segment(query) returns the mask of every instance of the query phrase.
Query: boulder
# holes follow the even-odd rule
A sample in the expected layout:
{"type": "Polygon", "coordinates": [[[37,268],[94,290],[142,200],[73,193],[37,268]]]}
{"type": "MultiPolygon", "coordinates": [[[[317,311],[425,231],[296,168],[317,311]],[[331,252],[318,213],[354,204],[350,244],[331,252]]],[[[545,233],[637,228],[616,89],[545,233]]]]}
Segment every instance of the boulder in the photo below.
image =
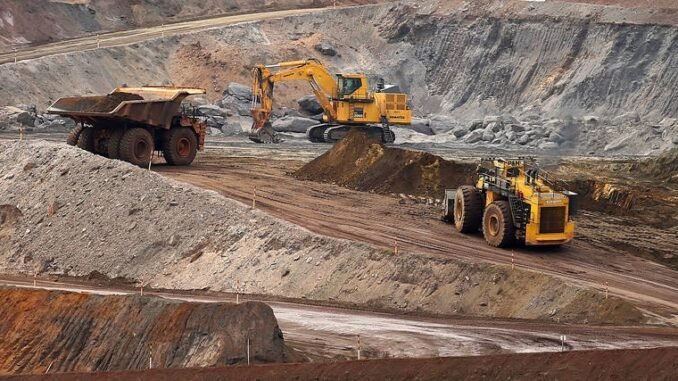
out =
{"type": "Polygon", "coordinates": [[[491,123],[503,123],[501,116],[493,115],[489,115],[491,116],[486,116],[483,120],[483,126],[485,127],[491,123]]]}
{"type": "Polygon", "coordinates": [[[47,114],[41,114],[43,115],[38,115],[34,123],[36,128],[43,130],[47,130],[55,132],[67,132],[74,128],[76,124],[74,120],[57,115],[47,114]]]}
{"type": "Polygon", "coordinates": [[[410,128],[411,129],[416,132],[427,135],[434,135],[434,133],[430,125],[430,121],[427,119],[413,118],[411,123],[410,128]]]}
{"type": "Polygon", "coordinates": [[[509,114],[503,114],[501,117],[503,124],[519,124],[519,122],[516,118],[509,114]]]}
{"type": "Polygon", "coordinates": [[[530,140],[530,136],[526,134],[526,135],[521,136],[518,140],[518,144],[522,145],[526,145],[530,140]]]}
{"type": "Polygon", "coordinates": [[[465,140],[468,143],[475,143],[483,139],[484,130],[482,130],[478,129],[478,130],[471,131],[467,136],[465,140]]]}
{"type": "Polygon", "coordinates": [[[228,85],[225,91],[224,95],[231,95],[242,101],[251,101],[252,97],[252,91],[250,87],[239,83],[232,82],[228,84],[228,85]]]}
{"type": "Polygon", "coordinates": [[[550,133],[548,140],[551,142],[558,144],[564,141],[565,140],[561,135],[554,131],[550,133]]]}
{"type": "Polygon", "coordinates": [[[482,140],[488,142],[490,142],[494,140],[495,139],[495,135],[491,130],[485,129],[482,135],[482,140]]]}
{"type": "Polygon", "coordinates": [[[210,127],[207,129],[207,133],[210,135],[218,135],[222,134],[222,133],[221,129],[212,127],[210,127]]]}
{"type": "Polygon", "coordinates": [[[589,116],[584,116],[582,119],[582,121],[586,124],[594,126],[598,124],[599,122],[599,117],[591,115],[587,115],[589,116]]]}
{"type": "Polygon", "coordinates": [[[457,138],[461,138],[462,137],[468,133],[468,130],[465,128],[463,127],[459,127],[454,130],[453,130],[452,134],[457,138]]]}
{"type": "Polygon", "coordinates": [[[285,116],[276,120],[272,124],[273,129],[279,132],[305,133],[308,128],[319,123],[316,120],[300,117],[285,116]]]}
{"type": "Polygon", "coordinates": [[[330,45],[326,43],[322,43],[314,45],[314,49],[323,55],[332,57],[337,55],[337,51],[330,45]]]}
{"type": "Polygon", "coordinates": [[[525,126],[518,124],[509,124],[508,126],[508,130],[512,132],[522,132],[526,130],[525,126]]]}
{"type": "Polygon", "coordinates": [[[487,124],[485,128],[485,131],[490,131],[495,133],[503,130],[504,125],[500,122],[492,122],[488,124],[487,124]]]}
{"type": "Polygon", "coordinates": [[[482,129],[484,125],[483,122],[483,120],[477,119],[472,121],[468,129],[468,131],[473,131],[477,129],[482,129]]]}
{"type": "Polygon", "coordinates": [[[227,115],[227,110],[221,108],[215,105],[203,105],[197,107],[197,110],[200,115],[211,117],[215,116],[224,117],[224,119],[227,115]]]}
{"type": "Polygon", "coordinates": [[[297,102],[299,106],[299,110],[309,115],[315,115],[323,113],[324,111],[320,103],[319,103],[314,95],[308,95],[299,99],[297,102]]]}
{"type": "Polygon", "coordinates": [[[563,121],[559,119],[551,119],[547,121],[543,125],[547,130],[551,131],[558,130],[563,125],[563,121]]]}
{"type": "Polygon", "coordinates": [[[229,136],[241,134],[243,131],[240,121],[237,119],[228,119],[225,124],[223,124],[221,128],[221,132],[225,135],[229,136]]]}

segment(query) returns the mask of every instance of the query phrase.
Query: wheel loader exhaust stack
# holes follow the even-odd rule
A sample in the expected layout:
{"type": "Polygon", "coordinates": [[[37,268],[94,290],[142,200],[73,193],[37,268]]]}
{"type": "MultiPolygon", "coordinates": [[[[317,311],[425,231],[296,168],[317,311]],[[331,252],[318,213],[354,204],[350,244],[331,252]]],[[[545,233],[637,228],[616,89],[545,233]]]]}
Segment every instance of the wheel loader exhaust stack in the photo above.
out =
{"type": "Polygon", "coordinates": [[[478,180],[476,186],[464,185],[455,190],[447,190],[445,196],[445,208],[443,220],[454,224],[458,231],[465,233],[472,233],[482,230],[483,235],[488,244],[495,247],[507,247],[515,243],[523,243],[527,245],[561,245],[573,240],[575,223],[571,220],[576,211],[575,202],[575,193],[567,191],[557,191],[554,185],[537,166],[533,158],[508,159],[482,159],[478,169],[478,180]]]}

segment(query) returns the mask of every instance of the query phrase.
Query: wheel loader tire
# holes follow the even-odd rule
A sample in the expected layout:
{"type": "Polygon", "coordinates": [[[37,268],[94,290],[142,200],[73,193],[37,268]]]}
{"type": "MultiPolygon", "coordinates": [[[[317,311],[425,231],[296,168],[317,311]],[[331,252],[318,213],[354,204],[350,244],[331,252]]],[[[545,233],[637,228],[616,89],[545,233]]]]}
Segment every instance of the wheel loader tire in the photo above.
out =
{"type": "Polygon", "coordinates": [[[150,132],[143,128],[130,128],[123,135],[120,144],[120,158],[123,160],[138,166],[146,167],[151,159],[151,155],[154,149],[154,143],[153,138],[150,132]]]}
{"type": "Polygon", "coordinates": [[[93,128],[83,128],[78,137],[76,145],[80,148],[89,152],[95,153],[94,146],[94,136],[95,132],[93,128]]]}
{"type": "Polygon", "coordinates": [[[173,165],[187,165],[191,164],[195,157],[197,152],[198,141],[196,135],[191,128],[184,127],[176,127],[169,130],[167,133],[163,143],[163,154],[168,164],[173,165]]]}
{"type": "Polygon", "coordinates": [[[504,200],[491,203],[485,210],[483,217],[483,235],[488,244],[494,247],[506,247],[512,244],[515,239],[515,229],[511,213],[509,202],[504,200]]]}
{"type": "Polygon", "coordinates": [[[456,190],[454,205],[454,222],[458,232],[467,233],[477,232],[480,227],[483,213],[483,201],[480,192],[474,186],[461,186],[456,190]]]}
{"type": "Polygon", "coordinates": [[[119,128],[114,130],[111,134],[110,138],[107,145],[108,151],[108,157],[112,159],[120,159],[120,147],[122,136],[124,135],[125,129],[119,128]]]}
{"type": "Polygon", "coordinates": [[[66,141],[68,145],[75,146],[77,145],[78,139],[83,129],[83,127],[81,124],[77,124],[69,133],[66,141]]]}

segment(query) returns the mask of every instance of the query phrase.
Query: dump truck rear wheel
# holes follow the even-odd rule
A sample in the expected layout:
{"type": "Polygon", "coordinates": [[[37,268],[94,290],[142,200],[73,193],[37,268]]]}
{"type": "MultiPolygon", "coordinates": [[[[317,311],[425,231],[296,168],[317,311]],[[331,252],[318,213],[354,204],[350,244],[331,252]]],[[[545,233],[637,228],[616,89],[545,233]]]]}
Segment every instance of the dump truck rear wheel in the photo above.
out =
{"type": "Polygon", "coordinates": [[[190,165],[196,156],[198,143],[196,134],[194,133],[192,129],[184,127],[176,127],[169,130],[163,143],[163,154],[168,164],[173,165],[190,165]]]}
{"type": "Polygon", "coordinates": [[[495,247],[506,247],[512,244],[515,238],[515,229],[512,218],[509,202],[504,200],[491,203],[486,209],[483,216],[483,234],[488,244],[495,247]]]}
{"type": "Polygon", "coordinates": [[[125,131],[121,128],[116,129],[112,132],[107,145],[108,153],[108,157],[112,159],[120,159],[120,145],[122,137],[125,131]]]}
{"type": "Polygon", "coordinates": [[[76,146],[80,148],[89,152],[94,153],[94,135],[95,131],[91,128],[83,128],[81,132],[79,133],[76,146]]]}
{"type": "Polygon", "coordinates": [[[68,145],[75,146],[77,145],[78,139],[83,129],[83,127],[81,124],[77,124],[69,133],[66,141],[68,145]]]}
{"type": "Polygon", "coordinates": [[[154,149],[153,138],[150,132],[143,128],[133,128],[127,130],[123,135],[120,144],[120,158],[137,166],[144,166],[148,165],[151,159],[151,155],[154,149]]]}
{"type": "Polygon", "coordinates": [[[456,190],[454,205],[454,222],[457,230],[463,233],[468,233],[477,232],[480,227],[483,213],[483,201],[479,191],[474,186],[461,186],[456,190]]]}

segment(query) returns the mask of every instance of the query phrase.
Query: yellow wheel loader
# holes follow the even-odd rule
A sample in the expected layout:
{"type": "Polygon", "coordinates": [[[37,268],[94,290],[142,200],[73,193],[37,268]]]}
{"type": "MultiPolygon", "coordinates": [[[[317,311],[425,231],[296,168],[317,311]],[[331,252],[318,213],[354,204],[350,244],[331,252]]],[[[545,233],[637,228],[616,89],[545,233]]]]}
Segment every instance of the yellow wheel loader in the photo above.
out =
{"type": "Polygon", "coordinates": [[[446,190],[443,220],[454,224],[458,231],[465,233],[472,233],[482,230],[483,235],[488,244],[495,247],[507,247],[519,242],[531,246],[561,245],[572,240],[574,236],[575,224],[572,219],[576,211],[576,193],[565,191],[556,191],[555,187],[538,167],[533,159],[527,158],[509,159],[482,159],[478,169],[478,180],[475,186],[468,185],[462,186],[455,190],[446,190]]]}
{"type": "Polygon", "coordinates": [[[251,140],[260,143],[275,143],[280,140],[269,122],[273,107],[273,91],[275,82],[303,80],[310,84],[314,94],[324,111],[323,122],[307,129],[307,137],[312,142],[324,142],[333,143],[344,137],[352,127],[363,127],[369,134],[379,138],[386,143],[391,143],[396,139],[389,127],[393,125],[410,125],[412,118],[407,96],[396,87],[386,87],[380,81],[375,92],[370,90],[367,76],[363,74],[342,74],[332,75],[320,61],[312,59],[301,61],[286,62],[273,65],[257,65],[253,70],[253,102],[251,111],[253,118],[253,125],[249,136],[251,140]]]}

